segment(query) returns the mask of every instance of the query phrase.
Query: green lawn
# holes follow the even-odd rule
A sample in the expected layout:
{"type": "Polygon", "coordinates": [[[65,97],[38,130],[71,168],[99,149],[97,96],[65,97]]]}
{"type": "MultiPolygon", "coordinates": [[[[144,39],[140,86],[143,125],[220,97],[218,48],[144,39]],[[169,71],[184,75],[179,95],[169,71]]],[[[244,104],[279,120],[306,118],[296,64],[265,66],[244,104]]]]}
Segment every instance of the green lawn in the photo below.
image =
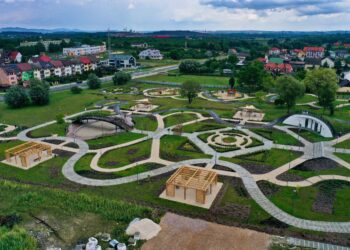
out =
{"type": "Polygon", "coordinates": [[[87,142],[89,145],[90,149],[99,149],[109,147],[116,145],[123,144],[127,142],[136,140],[141,138],[145,136],[145,135],[129,132],[123,132],[114,135],[102,137],[100,138],[89,140],[87,142]]]}
{"type": "Polygon", "coordinates": [[[105,168],[117,168],[128,165],[135,162],[146,159],[150,156],[151,150],[152,140],[148,140],[130,146],[117,149],[106,152],[100,159],[99,162],[99,166],[105,168]]]}
{"type": "Polygon", "coordinates": [[[333,175],[350,176],[350,170],[344,167],[339,166],[339,167],[334,168],[330,169],[318,170],[310,171],[306,171],[294,169],[289,170],[287,173],[289,173],[300,176],[306,179],[314,176],[325,175],[333,175]]]}
{"type": "Polygon", "coordinates": [[[162,159],[173,161],[179,161],[198,158],[210,158],[210,156],[203,154],[200,149],[199,149],[193,144],[185,137],[183,137],[175,135],[166,135],[161,138],[161,140],[160,155],[162,159]]]}
{"type": "Polygon", "coordinates": [[[350,215],[348,208],[348,204],[350,203],[350,186],[348,183],[344,183],[344,187],[337,190],[335,195],[336,199],[334,205],[333,214],[329,214],[317,212],[313,211],[312,206],[320,189],[320,185],[326,185],[326,190],[328,185],[332,185],[332,181],[326,181],[316,185],[308,187],[299,188],[285,187],[278,187],[279,191],[268,198],[274,203],[283,210],[297,217],[302,218],[314,220],[333,221],[343,221],[341,222],[349,221],[350,215]]]}
{"type": "Polygon", "coordinates": [[[86,177],[96,179],[111,179],[118,178],[135,175],[141,173],[156,169],[162,167],[163,167],[163,165],[155,163],[147,163],[140,165],[134,167],[129,169],[117,172],[109,173],[104,173],[95,171],[91,169],[90,164],[94,155],[95,154],[88,154],[84,156],[76,163],[74,169],[78,174],[83,176],[86,177]]]}
{"type": "Polygon", "coordinates": [[[11,109],[6,106],[5,103],[0,103],[0,119],[2,123],[24,126],[30,127],[34,125],[40,124],[44,122],[54,120],[58,114],[62,114],[67,115],[82,111],[87,107],[91,107],[96,101],[103,99],[103,95],[98,94],[98,90],[85,90],[80,94],[76,95],[71,93],[70,91],[56,92],[49,94],[51,95],[50,104],[45,106],[33,106],[17,109],[11,109]]]}
{"type": "MultiPolygon", "coordinates": [[[[314,132],[306,130],[300,130],[299,135],[305,139],[309,141],[314,143],[317,142],[328,141],[334,139],[332,138],[326,138],[314,132]]],[[[296,128],[295,132],[298,133],[297,129],[296,128]]]]}
{"type": "Polygon", "coordinates": [[[251,154],[232,158],[227,158],[223,157],[222,160],[223,160],[239,164],[247,162],[253,163],[259,165],[265,165],[270,166],[274,168],[277,168],[301,156],[301,152],[297,152],[272,148],[274,149],[272,149],[268,151],[264,151],[251,154]]]}
{"type": "Polygon", "coordinates": [[[335,155],[347,162],[350,163],[350,154],[336,153],[334,153],[335,155]]]}
{"type": "Polygon", "coordinates": [[[66,132],[69,125],[69,124],[66,123],[60,124],[55,123],[32,131],[29,134],[30,137],[35,138],[48,137],[56,134],[59,136],[66,136],[66,132]]]}
{"type": "Polygon", "coordinates": [[[265,138],[273,141],[274,143],[286,145],[290,145],[301,146],[302,144],[296,139],[290,135],[282,131],[274,129],[260,128],[252,128],[251,131],[256,133],[265,138]]]}
{"type": "Polygon", "coordinates": [[[197,115],[189,113],[183,113],[179,114],[176,114],[166,117],[164,120],[165,127],[170,127],[175,125],[184,123],[190,121],[198,119],[197,115]]]}
{"type": "Polygon", "coordinates": [[[135,124],[135,128],[141,130],[151,131],[155,131],[157,129],[158,125],[156,118],[153,116],[147,116],[145,117],[137,116],[132,118],[135,124]]]}
{"type": "Polygon", "coordinates": [[[339,148],[350,149],[350,140],[346,140],[342,142],[335,145],[336,148],[339,148]]]}
{"type": "Polygon", "coordinates": [[[302,97],[297,99],[297,104],[301,104],[313,102],[318,100],[318,98],[312,95],[306,94],[302,97]]]}
{"type": "Polygon", "coordinates": [[[151,81],[168,82],[173,82],[182,83],[186,81],[195,81],[205,86],[206,85],[211,85],[228,86],[228,82],[229,78],[228,77],[214,76],[208,76],[188,75],[169,76],[167,75],[153,75],[155,76],[150,76],[138,79],[141,80],[151,81]]]}
{"type": "Polygon", "coordinates": [[[187,125],[183,127],[183,132],[188,133],[198,132],[205,131],[213,130],[217,129],[226,128],[226,126],[222,124],[220,124],[213,120],[204,120],[206,121],[202,121],[187,125]]]}

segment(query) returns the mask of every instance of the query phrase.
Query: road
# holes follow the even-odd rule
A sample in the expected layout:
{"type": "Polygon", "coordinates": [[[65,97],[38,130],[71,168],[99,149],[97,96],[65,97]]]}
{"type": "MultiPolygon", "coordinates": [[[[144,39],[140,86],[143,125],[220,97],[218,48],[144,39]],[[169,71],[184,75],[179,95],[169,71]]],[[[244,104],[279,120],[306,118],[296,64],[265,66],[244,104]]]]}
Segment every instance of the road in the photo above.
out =
{"type": "MultiPolygon", "coordinates": [[[[168,66],[164,66],[155,68],[145,71],[138,71],[131,73],[132,79],[136,79],[149,76],[156,75],[160,73],[178,69],[178,65],[170,65],[168,66]]],[[[50,87],[50,91],[54,92],[59,91],[68,90],[72,87],[74,86],[78,86],[83,88],[87,88],[87,81],[83,81],[82,83],[72,83],[61,85],[54,86],[50,87]]],[[[113,76],[106,76],[101,78],[100,78],[103,84],[104,83],[111,81],[113,76]]],[[[1,101],[1,97],[0,95],[0,99],[1,101]]]]}

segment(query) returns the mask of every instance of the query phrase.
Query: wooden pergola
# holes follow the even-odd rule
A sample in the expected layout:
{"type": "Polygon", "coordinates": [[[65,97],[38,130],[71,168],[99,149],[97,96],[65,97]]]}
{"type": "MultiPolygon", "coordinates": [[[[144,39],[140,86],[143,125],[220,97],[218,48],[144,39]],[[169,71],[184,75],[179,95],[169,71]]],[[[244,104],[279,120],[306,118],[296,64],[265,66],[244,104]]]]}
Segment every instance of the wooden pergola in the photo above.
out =
{"type": "Polygon", "coordinates": [[[218,176],[216,172],[203,169],[195,168],[187,166],[182,166],[170,177],[166,183],[166,195],[168,196],[175,197],[175,188],[182,187],[184,190],[184,198],[186,201],[186,195],[187,189],[194,189],[196,193],[196,202],[203,204],[205,204],[206,200],[206,192],[212,193],[212,185],[217,185],[218,176]]]}
{"type": "Polygon", "coordinates": [[[17,146],[10,149],[5,150],[6,160],[6,161],[11,162],[11,158],[14,157],[15,163],[18,164],[17,161],[17,156],[20,160],[21,166],[27,168],[30,164],[29,160],[30,156],[34,156],[32,155],[38,156],[33,160],[36,161],[40,161],[42,157],[42,153],[46,151],[49,156],[53,155],[52,154],[52,150],[51,146],[37,142],[27,142],[25,143],[17,146]]]}

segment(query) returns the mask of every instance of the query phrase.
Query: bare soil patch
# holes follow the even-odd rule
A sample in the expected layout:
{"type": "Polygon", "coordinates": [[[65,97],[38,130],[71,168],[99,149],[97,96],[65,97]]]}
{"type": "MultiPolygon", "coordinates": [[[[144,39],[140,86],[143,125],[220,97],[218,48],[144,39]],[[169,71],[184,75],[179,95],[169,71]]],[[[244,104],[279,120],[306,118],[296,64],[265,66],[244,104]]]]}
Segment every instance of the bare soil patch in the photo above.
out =
{"type": "Polygon", "coordinates": [[[211,249],[256,250],[258,245],[260,250],[267,249],[271,242],[271,236],[267,234],[258,232],[251,230],[225,226],[197,219],[189,218],[170,213],[167,213],[161,220],[160,226],[161,224],[162,230],[158,236],[145,243],[142,248],[142,250],[159,250],[196,249],[207,250],[211,249]]]}

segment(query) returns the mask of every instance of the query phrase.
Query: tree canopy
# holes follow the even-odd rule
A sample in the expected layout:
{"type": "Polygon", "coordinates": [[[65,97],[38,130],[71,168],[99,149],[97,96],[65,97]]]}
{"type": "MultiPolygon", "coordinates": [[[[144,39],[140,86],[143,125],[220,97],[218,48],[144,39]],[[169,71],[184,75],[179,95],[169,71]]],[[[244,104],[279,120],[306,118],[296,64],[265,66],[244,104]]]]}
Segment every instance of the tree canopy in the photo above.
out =
{"type": "Polygon", "coordinates": [[[336,73],[333,69],[325,68],[318,68],[320,69],[315,69],[307,72],[306,76],[304,82],[305,80],[306,87],[310,89],[312,93],[316,94],[318,96],[319,104],[325,109],[329,109],[332,114],[334,110],[334,102],[336,98],[336,92],[338,88],[338,82],[336,73]]]}
{"type": "Polygon", "coordinates": [[[279,99],[283,101],[286,105],[289,113],[291,108],[292,108],[296,103],[297,98],[301,97],[304,95],[305,91],[305,85],[296,79],[290,76],[282,76],[277,79],[276,87],[276,91],[279,96],[279,99]]]}
{"type": "Polygon", "coordinates": [[[118,72],[116,72],[113,77],[113,83],[116,85],[123,85],[130,81],[131,79],[131,75],[122,71],[118,72]]]}
{"type": "Polygon", "coordinates": [[[91,73],[92,74],[89,74],[87,82],[89,88],[92,89],[97,89],[101,87],[101,81],[95,74],[91,73]]]}
{"type": "Polygon", "coordinates": [[[49,86],[46,83],[36,79],[32,79],[30,82],[30,84],[29,95],[31,100],[34,105],[38,105],[40,106],[48,104],[50,100],[49,90],[49,86]]]}
{"type": "Polygon", "coordinates": [[[182,96],[186,96],[188,99],[189,104],[191,104],[192,103],[194,98],[198,96],[196,95],[200,92],[201,88],[200,84],[198,82],[192,81],[187,81],[183,83],[180,90],[182,96]]]}
{"type": "Polygon", "coordinates": [[[262,63],[258,61],[254,61],[252,62],[251,62],[246,66],[241,69],[238,75],[238,78],[241,90],[244,92],[250,93],[258,91],[262,89],[263,81],[263,79],[266,74],[264,67],[262,63]]]}
{"type": "Polygon", "coordinates": [[[30,100],[27,91],[23,88],[19,86],[14,86],[10,88],[9,88],[6,93],[5,96],[5,102],[9,107],[14,108],[20,108],[26,106],[30,103],[30,100]]]}

